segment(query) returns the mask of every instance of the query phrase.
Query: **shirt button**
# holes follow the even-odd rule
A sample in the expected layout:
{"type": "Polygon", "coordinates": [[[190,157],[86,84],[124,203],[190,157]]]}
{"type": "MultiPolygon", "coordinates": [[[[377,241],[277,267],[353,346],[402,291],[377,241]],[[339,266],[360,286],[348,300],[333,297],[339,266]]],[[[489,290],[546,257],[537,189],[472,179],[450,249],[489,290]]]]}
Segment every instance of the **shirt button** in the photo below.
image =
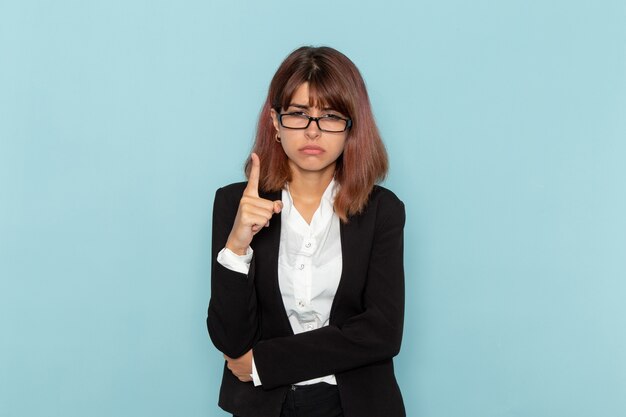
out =
{"type": "Polygon", "coordinates": [[[298,269],[303,270],[305,266],[304,264],[300,264],[298,267],[298,269]]]}
{"type": "Polygon", "coordinates": [[[304,301],[302,300],[298,300],[298,306],[300,307],[304,307],[305,305],[304,301]]]}
{"type": "Polygon", "coordinates": [[[311,246],[311,243],[309,242],[307,243],[306,243],[305,247],[308,248],[312,247],[311,246]]]}

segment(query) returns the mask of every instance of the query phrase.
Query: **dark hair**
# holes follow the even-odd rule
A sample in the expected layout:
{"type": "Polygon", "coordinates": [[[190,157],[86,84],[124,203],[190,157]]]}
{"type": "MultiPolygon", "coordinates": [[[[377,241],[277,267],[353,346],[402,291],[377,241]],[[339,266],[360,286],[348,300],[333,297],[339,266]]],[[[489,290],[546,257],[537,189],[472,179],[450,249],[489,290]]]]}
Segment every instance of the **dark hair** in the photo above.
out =
{"type": "MultiPolygon", "coordinates": [[[[293,51],[282,63],[275,74],[270,85],[267,98],[260,113],[253,152],[257,153],[261,161],[260,181],[259,186],[264,191],[279,191],[292,179],[287,157],[279,143],[274,140],[276,132],[271,119],[270,110],[274,109],[278,112],[287,108],[297,88],[305,82],[309,83],[309,106],[331,107],[352,119],[352,126],[348,132],[343,152],[337,161],[335,177],[340,186],[335,198],[334,207],[336,213],[345,223],[349,216],[362,212],[374,185],[385,177],[388,169],[388,157],[373,116],[365,84],[357,68],[351,60],[335,49],[328,47],[313,47],[305,46],[293,51]]],[[[245,166],[245,174],[249,175],[251,165],[249,159],[245,166]]]]}

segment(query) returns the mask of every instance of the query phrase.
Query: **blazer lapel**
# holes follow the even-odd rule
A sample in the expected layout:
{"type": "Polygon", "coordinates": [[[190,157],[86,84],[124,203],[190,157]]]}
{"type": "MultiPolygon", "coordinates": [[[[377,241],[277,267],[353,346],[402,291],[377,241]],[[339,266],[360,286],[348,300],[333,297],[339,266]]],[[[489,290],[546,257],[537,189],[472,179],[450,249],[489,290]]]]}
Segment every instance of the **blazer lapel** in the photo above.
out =
{"type": "Polygon", "coordinates": [[[331,307],[330,318],[330,323],[334,322],[336,306],[341,304],[343,298],[347,296],[353,288],[351,284],[351,279],[355,277],[355,272],[359,269],[357,266],[359,262],[363,262],[365,258],[358,255],[358,249],[362,247],[361,237],[359,231],[360,216],[351,216],[348,223],[340,222],[340,233],[342,256],[342,271],[339,284],[331,307]]]}
{"type": "MultiPolygon", "coordinates": [[[[261,264],[266,266],[262,270],[258,270],[257,291],[263,292],[279,310],[279,314],[283,319],[280,325],[284,334],[292,335],[293,331],[291,325],[287,316],[280,289],[278,277],[278,260],[281,230],[281,213],[274,215],[270,221],[270,225],[259,232],[255,237],[252,244],[256,256],[263,258],[265,262],[261,264]],[[265,287],[260,289],[258,285],[265,287]]],[[[280,200],[282,196],[281,191],[266,193],[261,191],[258,195],[262,198],[273,201],[280,200]]]]}

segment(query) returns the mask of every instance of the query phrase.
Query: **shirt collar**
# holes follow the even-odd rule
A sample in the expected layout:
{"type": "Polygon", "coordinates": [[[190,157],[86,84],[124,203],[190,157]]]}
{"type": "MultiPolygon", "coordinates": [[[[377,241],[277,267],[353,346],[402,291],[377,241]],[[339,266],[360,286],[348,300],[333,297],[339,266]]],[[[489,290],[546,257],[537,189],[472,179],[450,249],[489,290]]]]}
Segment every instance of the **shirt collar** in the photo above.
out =
{"type": "MultiPolygon", "coordinates": [[[[330,220],[334,213],[334,201],[337,193],[340,187],[339,183],[333,178],[328,185],[323,194],[320,203],[320,205],[312,219],[310,226],[315,229],[318,224],[323,224],[330,220]]],[[[293,201],[290,193],[288,184],[286,184],[282,194],[283,204],[283,214],[288,216],[288,218],[294,215],[293,210],[293,201]]]]}

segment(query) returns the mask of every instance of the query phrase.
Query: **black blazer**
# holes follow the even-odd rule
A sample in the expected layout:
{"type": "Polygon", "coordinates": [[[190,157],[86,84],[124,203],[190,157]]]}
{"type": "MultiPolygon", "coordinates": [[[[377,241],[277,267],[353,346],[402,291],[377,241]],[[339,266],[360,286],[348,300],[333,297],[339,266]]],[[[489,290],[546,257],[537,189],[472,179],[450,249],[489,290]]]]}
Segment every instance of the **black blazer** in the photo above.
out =
{"type": "MultiPolygon", "coordinates": [[[[240,200],[246,183],[235,183],[217,190],[214,204],[213,223],[211,297],[208,310],[207,325],[211,339],[218,350],[231,357],[239,357],[252,348],[256,366],[263,385],[256,388],[251,382],[241,382],[224,366],[218,406],[241,417],[278,417],[290,384],[331,374],[335,374],[345,417],[405,417],[403,401],[394,374],[392,359],[400,350],[403,327],[404,305],[403,231],[405,220],[404,204],[390,191],[375,185],[363,214],[350,217],[348,223],[341,223],[342,275],[331,309],[329,326],[294,335],[284,308],[278,282],[278,254],[281,222],[279,214],[272,218],[269,227],[261,229],[250,244],[254,251],[248,275],[231,271],[217,262],[217,253],[224,247],[233,224],[240,200]]],[[[281,199],[281,192],[261,193],[261,197],[273,200],[281,199]]]]}

